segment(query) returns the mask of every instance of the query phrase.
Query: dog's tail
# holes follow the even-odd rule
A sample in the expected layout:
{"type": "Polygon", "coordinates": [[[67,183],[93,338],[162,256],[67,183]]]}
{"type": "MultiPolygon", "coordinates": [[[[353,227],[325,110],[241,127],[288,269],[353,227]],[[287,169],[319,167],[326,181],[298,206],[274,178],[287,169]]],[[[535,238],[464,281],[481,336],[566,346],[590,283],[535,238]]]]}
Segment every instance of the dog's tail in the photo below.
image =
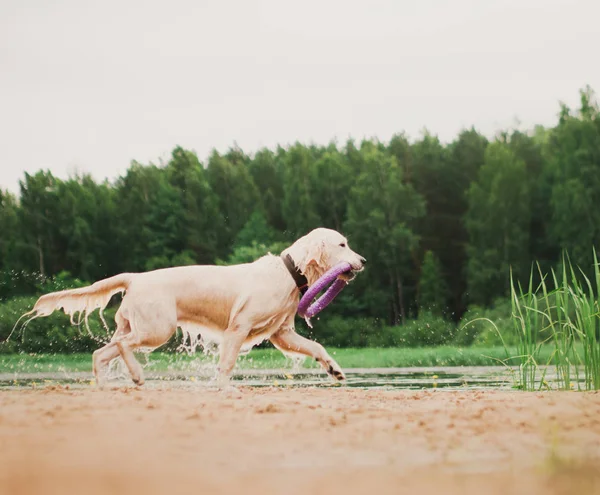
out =
{"type": "Polygon", "coordinates": [[[90,286],[51,293],[41,296],[36,303],[32,311],[39,317],[48,316],[56,310],[62,309],[65,313],[72,316],[77,313],[90,313],[97,309],[104,309],[114,294],[127,290],[135,274],[124,273],[96,282],[90,286]]]}
{"type": "Polygon", "coordinates": [[[62,309],[65,313],[71,317],[71,323],[78,324],[84,319],[89,333],[91,334],[87,321],[89,314],[99,308],[100,316],[105,327],[108,331],[107,325],[102,314],[103,309],[107,306],[112,296],[128,289],[135,275],[131,273],[123,273],[97,282],[86,287],[55,292],[41,296],[34,305],[33,309],[19,318],[7,340],[8,340],[21,320],[25,317],[29,317],[24,326],[34,319],[51,315],[54,311],[62,309]],[[73,321],[76,313],[80,315],[78,321],[73,321]]]}

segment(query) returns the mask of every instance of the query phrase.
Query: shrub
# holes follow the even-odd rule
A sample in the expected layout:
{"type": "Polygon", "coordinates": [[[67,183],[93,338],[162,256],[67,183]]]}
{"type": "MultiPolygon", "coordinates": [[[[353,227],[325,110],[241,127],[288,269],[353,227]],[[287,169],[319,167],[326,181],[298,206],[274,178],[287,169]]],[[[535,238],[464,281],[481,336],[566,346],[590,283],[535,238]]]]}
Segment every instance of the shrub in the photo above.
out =
{"type": "Polygon", "coordinates": [[[387,347],[392,346],[419,347],[437,346],[446,344],[453,339],[456,327],[453,323],[439,316],[435,316],[428,312],[424,312],[417,319],[408,321],[407,323],[401,326],[389,327],[383,332],[379,345],[387,347]]]}
{"type": "Polygon", "coordinates": [[[426,251],[421,268],[419,283],[419,292],[418,296],[419,310],[419,314],[428,312],[439,316],[443,315],[446,309],[446,301],[448,294],[448,289],[442,273],[442,267],[439,258],[431,251],[426,251]]]}
{"type": "Polygon", "coordinates": [[[338,315],[332,315],[318,318],[312,318],[313,328],[311,329],[299,322],[297,324],[298,331],[309,338],[312,338],[324,345],[329,345],[339,347],[364,347],[372,345],[370,342],[381,330],[381,325],[378,320],[367,318],[344,318],[338,315]]]}
{"type": "MultiPolygon", "coordinates": [[[[101,346],[98,342],[87,334],[83,322],[80,327],[71,324],[69,317],[61,312],[56,312],[49,317],[34,319],[23,329],[22,325],[27,319],[23,319],[17,327],[10,340],[5,342],[19,318],[33,307],[38,297],[19,297],[0,303],[0,349],[0,353],[19,352],[85,352],[93,350],[101,346]]],[[[90,318],[89,324],[95,336],[102,336],[106,341],[106,332],[97,318],[90,318]]],[[[108,310],[106,316],[108,322],[110,315],[108,310]]]]}
{"type": "Polygon", "coordinates": [[[516,342],[516,336],[511,319],[511,304],[509,299],[497,299],[490,308],[485,308],[475,305],[471,306],[463,316],[457,327],[456,337],[454,338],[453,343],[460,346],[480,345],[481,346],[498,345],[502,344],[498,334],[499,330],[507,345],[516,342]],[[490,320],[497,326],[498,332],[490,322],[486,320],[490,320]]]}

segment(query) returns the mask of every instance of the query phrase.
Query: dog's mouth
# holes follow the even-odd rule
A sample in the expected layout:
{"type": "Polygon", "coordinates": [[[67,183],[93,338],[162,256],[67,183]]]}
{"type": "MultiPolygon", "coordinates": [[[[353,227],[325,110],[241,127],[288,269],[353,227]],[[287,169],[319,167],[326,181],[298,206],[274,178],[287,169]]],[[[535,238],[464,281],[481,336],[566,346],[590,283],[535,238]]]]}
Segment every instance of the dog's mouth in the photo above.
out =
{"type": "Polygon", "coordinates": [[[340,274],[338,277],[340,279],[346,281],[344,282],[349,282],[353,280],[358,272],[354,270],[340,274]]]}

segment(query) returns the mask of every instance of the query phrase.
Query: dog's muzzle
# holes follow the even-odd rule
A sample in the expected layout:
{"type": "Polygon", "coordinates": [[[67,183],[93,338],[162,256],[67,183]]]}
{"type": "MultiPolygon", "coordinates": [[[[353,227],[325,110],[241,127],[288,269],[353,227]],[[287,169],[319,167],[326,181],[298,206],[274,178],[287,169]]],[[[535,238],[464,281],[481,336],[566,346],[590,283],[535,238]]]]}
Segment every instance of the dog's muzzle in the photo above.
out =
{"type": "Polygon", "coordinates": [[[348,272],[342,274],[337,277],[347,282],[353,281],[358,273],[362,272],[367,261],[364,257],[361,256],[358,263],[351,264],[352,270],[348,272]]]}
{"type": "Polygon", "coordinates": [[[363,271],[364,270],[364,266],[360,266],[360,267],[356,269],[354,268],[350,271],[342,274],[337,277],[347,282],[349,282],[355,279],[357,274],[363,271]]]}
{"type": "Polygon", "coordinates": [[[358,273],[354,271],[350,271],[339,275],[338,278],[345,281],[345,282],[349,282],[353,280],[356,276],[356,273],[358,273]]]}

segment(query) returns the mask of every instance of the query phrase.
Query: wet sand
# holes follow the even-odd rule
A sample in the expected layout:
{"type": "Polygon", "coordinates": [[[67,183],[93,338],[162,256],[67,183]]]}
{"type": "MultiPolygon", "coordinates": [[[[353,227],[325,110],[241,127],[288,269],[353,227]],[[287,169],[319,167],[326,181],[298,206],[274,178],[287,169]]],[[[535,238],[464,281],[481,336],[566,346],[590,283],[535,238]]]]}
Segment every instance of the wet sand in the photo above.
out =
{"type": "Polygon", "coordinates": [[[0,392],[0,493],[19,494],[180,493],[184,491],[202,494],[372,494],[405,493],[470,494],[600,494],[600,394],[567,392],[530,393],[499,391],[389,391],[340,388],[241,388],[238,392],[201,389],[175,390],[166,385],[150,390],[120,387],[102,391],[93,389],[73,390],[54,385],[40,390],[0,392]]]}

